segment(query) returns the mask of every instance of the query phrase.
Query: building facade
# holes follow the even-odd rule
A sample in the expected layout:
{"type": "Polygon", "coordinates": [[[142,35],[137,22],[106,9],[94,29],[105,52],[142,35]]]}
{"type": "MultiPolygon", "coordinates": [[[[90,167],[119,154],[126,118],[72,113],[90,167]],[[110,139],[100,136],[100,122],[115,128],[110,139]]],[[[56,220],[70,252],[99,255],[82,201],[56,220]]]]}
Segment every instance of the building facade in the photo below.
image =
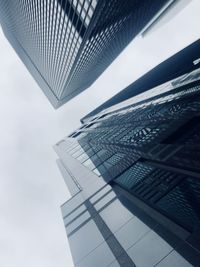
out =
{"type": "Polygon", "coordinates": [[[177,53],[155,67],[123,90],[88,114],[81,120],[83,123],[92,116],[94,116],[101,111],[128,99],[136,95],[146,91],[155,87],[170,80],[174,79],[188,72],[190,72],[200,67],[196,63],[200,57],[200,39],[197,40],[177,53]]]}
{"type": "Polygon", "coordinates": [[[148,27],[158,19],[165,10],[175,2],[171,0],[146,0],[140,1],[124,0],[46,0],[42,1],[36,0],[2,0],[0,3],[0,23],[7,38],[54,107],[60,106],[90,86],[134,37],[148,27]]]}
{"type": "Polygon", "coordinates": [[[90,118],[77,130],[56,144],[55,149],[59,157],[58,164],[60,169],[72,195],[71,199],[61,206],[63,218],[75,265],[81,267],[105,266],[170,267],[182,267],[199,266],[200,260],[200,68],[160,85],[152,89],[109,108],[90,118]]]}

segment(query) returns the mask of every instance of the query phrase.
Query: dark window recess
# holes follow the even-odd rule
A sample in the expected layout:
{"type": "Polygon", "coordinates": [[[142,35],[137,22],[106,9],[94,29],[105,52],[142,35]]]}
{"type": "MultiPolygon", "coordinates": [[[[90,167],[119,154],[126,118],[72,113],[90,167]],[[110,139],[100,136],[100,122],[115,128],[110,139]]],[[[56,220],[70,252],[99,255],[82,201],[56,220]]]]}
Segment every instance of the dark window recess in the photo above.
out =
{"type": "Polygon", "coordinates": [[[200,144],[200,116],[196,116],[191,119],[179,128],[167,138],[162,142],[164,143],[171,144],[175,144],[175,143],[179,144],[196,145],[200,144]]]}
{"type": "Polygon", "coordinates": [[[185,228],[191,232],[196,231],[200,228],[200,183],[199,179],[197,179],[190,177],[188,177],[182,181],[168,193],[168,194],[158,201],[157,206],[172,217],[178,221],[180,225],[184,226],[185,228]]]}
{"type": "Polygon", "coordinates": [[[85,125],[84,125],[79,128],[80,129],[84,129],[85,127],[85,125]]]}
{"type": "Polygon", "coordinates": [[[72,137],[75,133],[74,131],[73,133],[68,136],[68,137],[72,137]]]}
{"type": "Polygon", "coordinates": [[[177,166],[180,168],[182,168],[197,172],[199,173],[200,171],[200,148],[197,143],[195,146],[188,146],[187,149],[184,147],[181,148],[178,152],[173,155],[168,159],[167,158],[167,163],[173,166],[177,166]]]}
{"type": "Polygon", "coordinates": [[[70,136],[70,137],[74,138],[79,136],[84,133],[80,132],[75,132],[75,133],[70,136]]]}
{"type": "Polygon", "coordinates": [[[93,121],[97,119],[97,117],[95,117],[90,121],[93,121]]]}
{"type": "Polygon", "coordinates": [[[87,125],[86,124],[85,128],[89,128],[95,124],[93,123],[91,123],[87,125]]]}
{"type": "Polygon", "coordinates": [[[131,167],[126,171],[115,179],[114,182],[121,186],[140,199],[163,214],[164,215],[179,225],[191,232],[200,229],[200,180],[195,178],[159,168],[151,166],[142,162],[138,162],[131,167]]]}
{"type": "Polygon", "coordinates": [[[110,114],[104,114],[99,117],[97,118],[100,119],[104,118],[108,115],[110,114]]]}
{"type": "Polygon", "coordinates": [[[71,21],[73,25],[79,33],[79,35],[83,38],[84,35],[86,31],[86,28],[82,21],[77,12],[77,10],[75,10],[72,4],[68,0],[62,1],[63,0],[58,0],[58,1],[63,9],[64,11],[67,15],[71,21]]]}
{"type": "Polygon", "coordinates": [[[119,184],[128,189],[131,189],[136,185],[142,180],[146,177],[146,175],[153,171],[153,167],[147,166],[141,163],[137,163],[134,165],[119,176],[115,179],[115,182],[119,184]]]}

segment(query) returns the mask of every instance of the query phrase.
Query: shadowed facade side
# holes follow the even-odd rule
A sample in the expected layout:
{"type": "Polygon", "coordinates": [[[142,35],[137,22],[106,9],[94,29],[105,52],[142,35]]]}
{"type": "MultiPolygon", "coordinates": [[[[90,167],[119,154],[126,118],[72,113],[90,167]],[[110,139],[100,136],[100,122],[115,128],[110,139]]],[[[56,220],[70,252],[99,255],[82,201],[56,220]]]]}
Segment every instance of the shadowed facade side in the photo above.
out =
{"type": "Polygon", "coordinates": [[[184,267],[199,266],[200,258],[200,179],[200,69],[193,65],[193,69],[177,78],[159,85],[154,88],[108,108],[85,121],[81,127],[59,142],[54,147],[59,157],[58,164],[67,185],[73,197],[61,206],[65,226],[75,265],[80,267],[107,266],[122,266],[153,267],[180,266],[184,267]]]}
{"type": "Polygon", "coordinates": [[[196,41],[161,63],[157,66],[135,81],[125,89],[121,91],[110,99],[82,118],[81,122],[84,122],[90,118],[90,117],[95,115],[109,107],[121,102],[136,95],[151,89],[160,84],[176,78],[199,67],[198,64],[194,64],[197,63],[200,56],[200,40],[196,41]]]}

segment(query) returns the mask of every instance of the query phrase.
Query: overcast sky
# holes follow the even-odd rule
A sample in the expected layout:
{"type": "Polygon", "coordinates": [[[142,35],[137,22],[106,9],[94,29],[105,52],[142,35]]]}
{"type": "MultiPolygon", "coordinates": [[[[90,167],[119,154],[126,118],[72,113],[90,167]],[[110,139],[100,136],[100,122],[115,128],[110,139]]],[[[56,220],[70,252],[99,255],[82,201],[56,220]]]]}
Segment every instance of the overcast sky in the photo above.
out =
{"type": "Polygon", "coordinates": [[[156,65],[200,37],[199,29],[200,21],[199,16],[200,0],[194,0],[167,23],[144,38],[136,38],[93,85],[86,91],[62,107],[55,111],[15,53],[0,29],[0,120],[1,124],[0,139],[0,261],[0,267],[69,267],[73,266],[59,206],[70,197],[55,162],[56,155],[52,148],[54,144],[79,126],[79,121],[82,117],[156,65]]]}

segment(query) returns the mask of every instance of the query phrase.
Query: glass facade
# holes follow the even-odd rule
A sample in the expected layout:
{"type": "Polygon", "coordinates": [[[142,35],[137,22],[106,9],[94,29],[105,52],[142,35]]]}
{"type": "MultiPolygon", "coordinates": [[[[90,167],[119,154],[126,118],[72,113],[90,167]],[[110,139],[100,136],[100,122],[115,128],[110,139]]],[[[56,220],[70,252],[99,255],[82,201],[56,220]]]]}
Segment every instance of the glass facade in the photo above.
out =
{"type": "MultiPolygon", "coordinates": [[[[140,94],[148,90],[166,82],[174,79],[186,73],[189,73],[197,68],[198,70],[198,64],[195,64],[195,62],[198,62],[200,47],[200,38],[174,55],[155,67],[144,75],[135,81],[130,85],[110,99],[92,111],[81,119],[82,123],[92,116],[94,117],[95,115],[108,108],[121,102],[131,98],[132,97],[140,94]],[[163,72],[163,66],[165,67],[163,72]]],[[[155,88],[153,93],[156,93],[155,88]]],[[[163,86],[161,90],[164,90],[163,86]]]]}
{"type": "MultiPolygon", "coordinates": [[[[178,238],[182,246],[174,241],[170,244],[174,247],[179,246],[178,251],[195,265],[200,258],[199,250],[200,212],[200,149],[199,144],[200,134],[199,130],[200,100],[200,68],[190,73],[168,82],[153,89],[110,108],[92,117],[73,133],[56,145],[56,150],[68,155],[77,165],[88,171],[88,176],[92,172],[94,185],[97,181],[104,181],[105,185],[109,184],[116,196],[105,192],[104,201],[111,213],[106,213],[100,208],[104,205],[93,205],[112,231],[115,232],[115,222],[110,223],[115,209],[109,208],[113,206],[117,198],[122,202],[124,206],[132,212],[132,207],[136,206],[143,211],[145,215],[154,218],[152,224],[163,225],[158,227],[158,233],[162,232],[159,227],[165,227],[164,236],[168,231],[174,239],[178,238]],[[185,252],[182,247],[187,246],[189,252],[185,252]]],[[[134,248],[133,254],[128,254],[137,266],[137,249],[142,249],[142,245],[134,248]]],[[[149,245],[154,239],[155,233],[151,233],[147,239],[149,245]]],[[[163,244],[169,254],[172,249],[163,244]]],[[[69,161],[65,164],[70,168],[71,163],[69,161]]],[[[120,240],[124,241],[124,237],[119,234],[120,240]]],[[[116,222],[122,220],[116,217],[116,222]]],[[[83,182],[83,193],[85,191],[83,182]]],[[[121,216],[118,212],[116,216],[121,216]]]]}
{"type": "Polygon", "coordinates": [[[10,42],[38,83],[54,106],[58,107],[85,89],[96,80],[96,79],[123,49],[149,22],[168,1],[166,0],[151,1],[149,0],[141,1],[101,0],[103,1],[93,0],[24,0],[10,1],[2,0],[0,4],[0,21],[5,34],[10,42]]]}

